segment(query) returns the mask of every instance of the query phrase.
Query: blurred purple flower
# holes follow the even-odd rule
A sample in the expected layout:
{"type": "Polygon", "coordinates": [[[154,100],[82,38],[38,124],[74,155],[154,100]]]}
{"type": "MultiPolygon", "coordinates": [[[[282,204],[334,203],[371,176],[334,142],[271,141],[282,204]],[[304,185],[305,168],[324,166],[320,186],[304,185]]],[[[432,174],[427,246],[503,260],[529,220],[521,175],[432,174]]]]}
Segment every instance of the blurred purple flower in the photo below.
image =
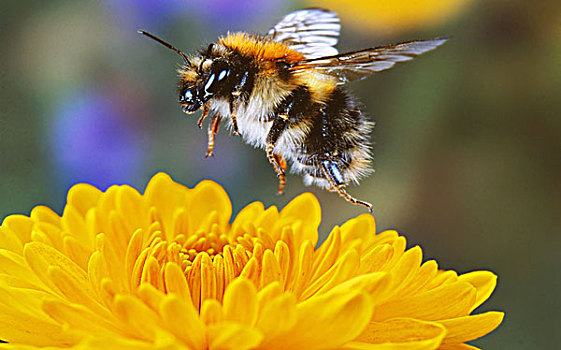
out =
{"type": "Polygon", "coordinates": [[[163,0],[165,1],[147,0],[134,1],[130,0],[111,0],[106,3],[111,14],[120,25],[135,27],[155,28],[174,20],[189,20],[211,26],[218,32],[222,32],[226,30],[240,30],[248,28],[248,22],[261,22],[269,20],[271,16],[284,6],[284,2],[279,0],[163,0]]]}
{"type": "Polygon", "coordinates": [[[114,183],[131,183],[143,163],[141,137],[134,125],[126,122],[132,118],[126,115],[126,108],[120,105],[120,101],[108,94],[96,92],[79,92],[64,102],[56,112],[50,130],[51,134],[49,139],[52,157],[53,172],[60,183],[66,187],[77,182],[87,182],[103,189],[114,183]]]}
{"type": "Polygon", "coordinates": [[[278,13],[279,9],[283,6],[284,2],[277,0],[192,0],[190,3],[194,11],[203,17],[204,22],[218,27],[219,31],[230,30],[246,30],[251,26],[248,22],[269,22],[274,23],[273,14],[278,13]]]}

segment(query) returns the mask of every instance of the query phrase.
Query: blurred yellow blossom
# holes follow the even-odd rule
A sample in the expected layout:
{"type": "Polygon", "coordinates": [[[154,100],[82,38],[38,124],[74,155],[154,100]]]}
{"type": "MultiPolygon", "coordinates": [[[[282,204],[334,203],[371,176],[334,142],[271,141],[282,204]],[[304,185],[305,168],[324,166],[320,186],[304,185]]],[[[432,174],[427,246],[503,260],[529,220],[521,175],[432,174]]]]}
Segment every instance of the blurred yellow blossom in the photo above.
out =
{"type": "Polygon", "coordinates": [[[62,217],[43,205],[35,207],[29,216],[13,215],[6,218],[0,227],[0,339],[7,341],[3,348],[31,349],[41,347],[91,349],[474,349],[462,343],[486,335],[501,323],[504,314],[497,312],[469,315],[490,296],[496,284],[496,276],[490,272],[478,271],[458,276],[454,271],[440,271],[433,259],[422,263],[422,251],[418,246],[406,251],[406,239],[392,230],[375,234],[374,218],[368,214],[361,215],[332,230],[326,242],[316,249],[321,212],[317,199],[308,193],[298,196],[279,212],[275,206],[265,209],[260,201],[247,205],[230,223],[232,208],[228,195],[218,184],[205,180],[192,189],[175,182],[166,174],[160,173],[153,177],[143,194],[128,186],[114,186],[103,192],[87,184],[78,184],[70,189],[62,217]]]}
{"type": "Polygon", "coordinates": [[[322,0],[321,2],[310,0],[306,0],[309,5],[328,8],[338,13],[342,19],[343,25],[353,26],[358,29],[364,30],[375,31],[379,34],[435,25],[445,21],[455,16],[464,10],[472,0],[379,0],[359,0],[353,1],[331,0],[322,0]]]}

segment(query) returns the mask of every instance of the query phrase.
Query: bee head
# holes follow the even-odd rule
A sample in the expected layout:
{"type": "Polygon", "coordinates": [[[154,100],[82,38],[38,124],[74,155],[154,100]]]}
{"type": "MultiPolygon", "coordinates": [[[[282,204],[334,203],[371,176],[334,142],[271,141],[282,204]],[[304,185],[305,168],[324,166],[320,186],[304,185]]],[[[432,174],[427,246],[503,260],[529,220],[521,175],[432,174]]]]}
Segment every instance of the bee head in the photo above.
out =
{"type": "Polygon", "coordinates": [[[138,30],[137,32],[159,43],[180,55],[186,64],[179,71],[180,80],[178,85],[179,95],[178,101],[181,105],[185,113],[192,113],[196,111],[217,93],[222,92],[225,86],[224,82],[229,80],[231,70],[229,64],[224,61],[219,59],[213,52],[214,44],[210,44],[206,50],[200,52],[199,56],[189,57],[169,43],[143,30],[138,30]]]}
{"type": "Polygon", "coordinates": [[[192,113],[196,111],[214,96],[226,90],[231,72],[230,64],[219,58],[199,57],[189,59],[189,63],[182,68],[179,72],[180,77],[178,86],[179,94],[178,101],[181,105],[184,113],[192,113]]]}

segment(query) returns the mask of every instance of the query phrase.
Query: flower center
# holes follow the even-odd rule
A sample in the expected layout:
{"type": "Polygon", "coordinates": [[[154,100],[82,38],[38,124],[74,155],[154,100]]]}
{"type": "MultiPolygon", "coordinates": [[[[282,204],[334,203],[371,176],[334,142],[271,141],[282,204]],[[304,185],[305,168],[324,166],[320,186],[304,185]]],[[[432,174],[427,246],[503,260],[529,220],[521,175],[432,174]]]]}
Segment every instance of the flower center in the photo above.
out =
{"type": "Polygon", "coordinates": [[[213,232],[209,233],[205,233],[199,232],[188,237],[181,245],[182,260],[189,261],[191,264],[199,253],[206,252],[212,259],[217,254],[221,255],[223,250],[224,246],[230,243],[228,238],[225,234],[218,235],[213,232]]]}

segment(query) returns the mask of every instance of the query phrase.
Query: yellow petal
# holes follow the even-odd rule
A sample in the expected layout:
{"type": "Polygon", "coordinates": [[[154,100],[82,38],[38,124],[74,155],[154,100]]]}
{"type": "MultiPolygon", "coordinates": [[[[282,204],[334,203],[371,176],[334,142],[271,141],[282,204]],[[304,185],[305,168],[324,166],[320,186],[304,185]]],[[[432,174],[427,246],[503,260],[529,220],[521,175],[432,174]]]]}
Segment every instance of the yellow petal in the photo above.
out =
{"type": "Polygon", "coordinates": [[[143,246],[143,237],[144,231],[141,229],[137,229],[130,238],[125,255],[125,264],[124,268],[125,272],[126,280],[129,281],[129,291],[132,286],[130,282],[134,275],[134,270],[135,264],[138,258],[141,254],[143,246]]]}
{"type": "Polygon", "coordinates": [[[183,300],[191,302],[191,297],[189,289],[185,276],[180,267],[176,264],[171,262],[166,264],[164,272],[164,276],[166,291],[169,293],[174,293],[178,295],[183,300]]]}
{"type": "Polygon", "coordinates": [[[27,281],[27,282],[36,286],[36,288],[44,289],[46,286],[33,272],[28,266],[22,256],[13,252],[8,250],[0,249],[0,273],[9,275],[16,276],[27,281]]]}
{"type": "Polygon", "coordinates": [[[479,306],[486,300],[490,297],[496,286],[497,282],[497,276],[489,271],[473,271],[475,272],[466,273],[459,276],[458,280],[470,283],[477,289],[477,295],[476,300],[470,311],[472,311],[479,306]]]}
{"type": "Polygon", "coordinates": [[[360,248],[364,249],[368,248],[375,237],[375,224],[374,217],[370,214],[362,214],[357,217],[346,222],[341,227],[342,250],[345,251],[356,247],[359,252],[361,252],[360,248]]]}
{"type": "Polygon", "coordinates": [[[89,283],[85,280],[81,280],[72,274],[69,274],[64,270],[58,266],[51,266],[47,269],[47,273],[53,283],[61,293],[65,296],[68,301],[86,306],[93,311],[107,317],[111,316],[108,310],[101,306],[97,300],[97,296],[92,289],[89,283]]]}
{"type": "Polygon", "coordinates": [[[340,228],[336,226],[331,232],[328,237],[326,241],[316,250],[314,259],[312,280],[316,279],[330,269],[336,261],[339,256],[340,252],[341,244],[341,232],[340,228]]]}
{"type": "Polygon", "coordinates": [[[447,344],[454,343],[461,343],[473,340],[488,334],[500,325],[504,317],[504,313],[500,312],[485,312],[487,313],[438,321],[447,328],[447,336],[443,343],[447,344]]]}
{"type": "Polygon", "coordinates": [[[141,283],[149,283],[159,289],[163,289],[163,283],[161,271],[161,267],[158,260],[150,255],[146,260],[144,267],[142,271],[141,279],[141,283]]]}
{"type": "Polygon", "coordinates": [[[392,274],[393,274],[392,278],[393,288],[395,294],[399,294],[400,290],[407,287],[408,283],[415,278],[416,275],[422,261],[422,251],[419,246],[415,246],[404,253],[393,269],[392,274]]]}
{"type": "Polygon", "coordinates": [[[157,329],[156,333],[156,337],[154,341],[143,341],[135,339],[120,337],[103,336],[93,337],[89,337],[72,348],[72,350],[92,350],[96,349],[109,350],[185,350],[186,348],[184,344],[178,341],[170,334],[157,329]]]}
{"type": "Polygon", "coordinates": [[[386,230],[376,234],[373,241],[373,245],[390,244],[392,244],[399,236],[398,232],[394,230],[386,230]]]}
{"type": "Polygon", "coordinates": [[[108,318],[106,315],[101,316],[92,312],[92,311],[81,305],[65,303],[59,300],[49,299],[44,301],[43,306],[43,310],[54,320],[61,324],[65,324],[69,326],[74,330],[79,330],[89,334],[102,335],[109,333],[113,335],[122,334],[125,330],[116,327],[117,321],[111,314],[108,318]]]}
{"type": "Polygon", "coordinates": [[[264,337],[258,330],[249,327],[234,323],[221,322],[223,323],[219,323],[208,326],[209,350],[244,350],[256,348],[264,337]]]}
{"type": "Polygon", "coordinates": [[[0,286],[0,331],[0,339],[10,342],[26,344],[38,346],[47,346],[52,345],[67,346],[72,344],[75,340],[62,333],[62,327],[45,314],[41,308],[42,300],[50,296],[46,293],[41,291],[15,288],[7,286],[0,286]]]}
{"type": "Polygon", "coordinates": [[[208,299],[203,302],[201,309],[200,318],[204,324],[208,325],[224,321],[224,314],[223,316],[222,306],[217,300],[213,299],[208,299]]]}
{"type": "Polygon", "coordinates": [[[86,247],[78,240],[73,236],[67,235],[63,237],[63,252],[73,261],[79,266],[86,271],[91,252],[91,250],[86,247]]]}
{"type": "MultiPolygon", "coordinates": [[[[262,344],[262,348],[272,348],[276,342],[275,337],[285,332],[288,332],[296,323],[297,312],[296,307],[296,300],[293,294],[288,293],[280,295],[266,303],[261,310],[256,326],[265,336],[267,342],[262,344]]],[[[282,344],[282,340],[277,341],[282,344]]]]}
{"type": "Polygon", "coordinates": [[[437,276],[424,287],[428,290],[436,288],[446,284],[453,283],[457,281],[458,281],[458,276],[456,272],[452,270],[442,270],[438,271],[437,276]]]}
{"type": "Polygon", "coordinates": [[[279,267],[281,274],[281,278],[283,282],[283,286],[286,287],[289,282],[291,271],[294,267],[291,263],[291,252],[288,247],[286,243],[282,241],[278,241],[275,246],[274,253],[275,257],[279,263],[279,267]]]}
{"type": "Polygon", "coordinates": [[[26,216],[22,215],[11,215],[6,217],[2,223],[2,226],[8,229],[15,234],[16,234],[21,243],[28,243],[31,239],[31,234],[34,221],[30,218],[26,216]]]}
{"type": "Polygon", "coordinates": [[[189,216],[190,232],[195,232],[200,226],[207,215],[215,211],[219,215],[221,224],[226,224],[230,219],[232,212],[232,206],[228,195],[222,187],[213,181],[205,180],[197,185],[192,191],[192,198],[190,199],[189,216]]]}
{"type": "Polygon", "coordinates": [[[297,277],[293,278],[291,282],[295,283],[293,286],[289,285],[286,289],[291,290],[297,295],[300,295],[307,286],[310,277],[312,272],[313,254],[313,246],[311,241],[307,240],[300,246],[298,261],[296,259],[297,267],[298,268],[294,268],[297,277]]]}
{"type": "Polygon", "coordinates": [[[317,243],[318,235],[318,228],[321,221],[321,208],[317,199],[313,194],[307,192],[298,196],[288,203],[280,213],[282,219],[290,222],[301,221],[303,225],[301,236],[298,237],[302,241],[309,240],[314,247],[317,243]]]}
{"type": "Polygon", "coordinates": [[[383,294],[391,285],[391,274],[384,272],[372,272],[374,273],[359,275],[336,286],[333,290],[346,290],[349,292],[359,290],[363,291],[367,293],[373,297],[373,300],[375,300],[379,294],[383,294]]]}
{"type": "Polygon", "coordinates": [[[324,293],[343,282],[349,279],[355,275],[355,273],[359,266],[359,256],[356,250],[354,249],[346,252],[337,262],[334,266],[305,290],[302,294],[302,298],[305,299],[315,294],[319,295],[324,293]]]}
{"type": "MultiPolygon", "coordinates": [[[[279,225],[286,225],[286,222],[280,223],[279,220],[279,214],[278,210],[275,206],[271,206],[257,216],[253,222],[253,227],[249,227],[254,230],[257,228],[261,228],[265,232],[271,235],[275,234],[274,227],[279,225]]],[[[276,235],[274,238],[277,239],[276,235]]],[[[233,233],[238,233],[237,231],[233,233]]]]}
{"type": "Polygon", "coordinates": [[[348,347],[352,349],[369,349],[396,350],[406,349],[425,350],[437,349],[441,343],[446,333],[446,329],[438,323],[406,318],[395,318],[380,322],[373,322],[369,324],[364,331],[355,341],[371,344],[371,348],[364,345],[361,347],[348,347]]]}
{"type": "Polygon", "coordinates": [[[138,298],[128,295],[116,295],[114,302],[115,315],[119,317],[122,321],[126,323],[130,331],[134,332],[134,336],[140,339],[150,341],[154,339],[156,329],[161,327],[160,319],[157,314],[138,299],[138,298]]]}
{"type": "Polygon", "coordinates": [[[0,248],[19,254],[23,254],[23,244],[18,235],[8,228],[4,226],[0,226],[0,248]]]}
{"type": "Polygon", "coordinates": [[[89,184],[82,183],[72,186],[69,190],[67,196],[67,204],[75,208],[81,216],[85,217],[87,212],[90,208],[95,207],[98,200],[102,193],[100,190],[89,184]]]}
{"type": "Polygon", "coordinates": [[[85,214],[81,213],[78,209],[71,205],[67,204],[64,209],[64,211],[61,219],[61,223],[62,229],[66,232],[70,232],[74,238],[80,242],[86,247],[91,250],[93,246],[93,242],[94,236],[90,234],[90,231],[88,231],[88,227],[86,224],[85,214]]]}
{"type": "Polygon", "coordinates": [[[463,344],[443,344],[437,349],[440,350],[481,350],[481,349],[471,345],[461,343],[463,344]]]}
{"type": "Polygon", "coordinates": [[[206,344],[205,333],[205,326],[199,318],[199,315],[197,311],[190,302],[181,299],[176,295],[173,294],[166,296],[161,305],[160,311],[167,329],[179,339],[180,339],[192,349],[205,349],[206,344]]]}
{"type": "Polygon", "coordinates": [[[153,310],[157,312],[165,296],[163,292],[157,289],[152,285],[147,283],[143,283],[137,290],[137,294],[138,298],[144,302],[144,304],[151,308],[153,310]]]}
{"type": "Polygon", "coordinates": [[[361,256],[360,269],[359,271],[363,273],[373,272],[385,270],[385,266],[390,262],[394,254],[394,249],[392,245],[388,244],[383,244],[374,247],[361,256]]]}
{"type": "Polygon", "coordinates": [[[148,207],[151,208],[152,212],[156,211],[159,216],[159,220],[165,232],[172,232],[174,227],[173,216],[176,208],[185,207],[190,194],[188,188],[173,181],[170,176],[164,173],[158,173],[153,176],[147,186],[143,197],[148,207]]]}
{"type": "Polygon", "coordinates": [[[419,293],[419,292],[427,290],[426,285],[435,278],[438,273],[438,264],[433,260],[429,260],[422,264],[419,269],[417,269],[416,273],[406,286],[403,287],[399,293],[402,297],[419,293]]]}
{"type": "Polygon", "coordinates": [[[143,199],[141,194],[135,189],[127,185],[122,185],[116,195],[116,210],[123,219],[126,232],[129,233],[133,232],[137,229],[149,226],[150,222],[149,217],[149,209],[143,199]]]}
{"type": "Polygon", "coordinates": [[[288,336],[283,337],[284,348],[291,349],[316,349],[335,348],[354,339],[361,334],[371,318],[373,305],[370,297],[365,293],[358,291],[350,292],[332,291],[318,297],[314,297],[298,304],[296,324],[288,336]]]}
{"type": "Polygon", "coordinates": [[[261,289],[258,293],[258,298],[259,308],[261,309],[268,303],[283,293],[282,287],[281,287],[280,283],[276,282],[274,282],[261,289]]]}
{"type": "Polygon", "coordinates": [[[243,208],[237,215],[232,224],[232,231],[235,235],[239,232],[248,232],[250,228],[256,220],[264,211],[264,206],[262,202],[253,202],[243,208]]]}
{"type": "Polygon", "coordinates": [[[213,263],[211,257],[206,253],[200,253],[201,259],[201,268],[200,272],[201,280],[201,293],[200,300],[201,298],[201,303],[205,300],[211,298],[215,298],[216,294],[216,276],[213,270],[213,263]]]}
{"type": "Polygon", "coordinates": [[[61,228],[61,217],[57,214],[50,208],[45,206],[40,205],[33,208],[30,214],[30,218],[36,222],[45,222],[56,226],[61,228]]]}
{"type": "Polygon", "coordinates": [[[389,301],[380,305],[375,309],[374,316],[374,320],[381,321],[391,318],[398,317],[408,317],[426,320],[438,320],[463,316],[468,314],[471,307],[475,299],[476,290],[471,284],[464,282],[458,282],[450,284],[412,296],[389,301]]]}
{"type": "Polygon", "coordinates": [[[242,278],[239,278],[235,280],[227,287],[224,295],[223,304],[224,315],[226,320],[248,325],[253,325],[257,318],[257,292],[254,285],[246,279],[242,278]]]}
{"type": "MultiPolygon", "coordinates": [[[[63,274],[74,280],[76,284],[80,286],[80,288],[89,289],[89,284],[88,277],[85,271],[62,253],[45,244],[37,242],[30,242],[24,248],[24,254],[26,261],[37,277],[38,277],[47,285],[57,290],[58,289],[48,273],[50,265],[52,266],[60,268],[63,274]]],[[[70,293],[66,297],[72,297],[72,291],[65,290],[70,293]]]]}
{"type": "Polygon", "coordinates": [[[283,284],[282,275],[280,268],[279,263],[274,255],[273,251],[269,250],[264,251],[261,275],[260,282],[261,280],[260,287],[261,288],[268,285],[273,282],[278,282],[283,284]]]}

